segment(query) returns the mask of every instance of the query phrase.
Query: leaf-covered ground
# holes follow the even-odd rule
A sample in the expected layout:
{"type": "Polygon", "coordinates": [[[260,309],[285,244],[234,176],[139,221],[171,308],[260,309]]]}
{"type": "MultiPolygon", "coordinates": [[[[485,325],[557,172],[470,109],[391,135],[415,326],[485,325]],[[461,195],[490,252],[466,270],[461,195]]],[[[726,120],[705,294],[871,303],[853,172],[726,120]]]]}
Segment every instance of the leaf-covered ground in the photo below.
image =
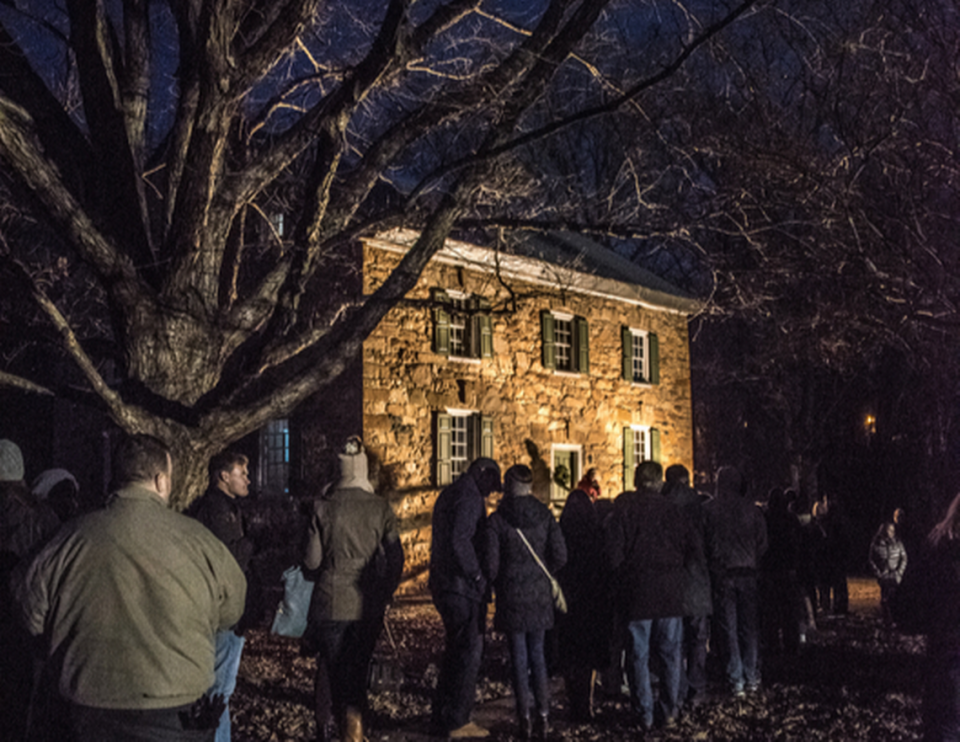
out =
{"type": "MultiPolygon", "coordinates": [[[[922,640],[883,629],[877,612],[875,584],[867,580],[851,580],[852,612],[848,616],[822,618],[798,658],[765,657],[762,690],[744,700],[732,699],[718,682],[710,701],[685,715],[676,727],[647,736],[652,739],[720,741],[747,740],[908,740],[920,738],[920,696],[922,685],[922,640]]],[[[277,740],[313,740],[316,731],[312,717],[313,658],[300,657],[298,643],[257,630],[249,633],[233,703],[234,737],[237,742],[277,740]]],[[[423,740],[443,635],[439,618],[429,602],[401,602],[390,609],[389,624],[404,675],[399,689],[373,692],[366,720],[369,740],[423,740]]],[[[479,687],[477,718],[492,729],[494,740],[512,738],[513,725],[507,654],[501,635],[489,633],[479,687]]],[[[601,697],[595,722],[588,725],[568,724],[561,681],[554,682],[554,740],[620,740],[639,737],[624,696],[601,697]]],[[[391,655],[385,636],[377,653],[385,657],[391,655]]]]}

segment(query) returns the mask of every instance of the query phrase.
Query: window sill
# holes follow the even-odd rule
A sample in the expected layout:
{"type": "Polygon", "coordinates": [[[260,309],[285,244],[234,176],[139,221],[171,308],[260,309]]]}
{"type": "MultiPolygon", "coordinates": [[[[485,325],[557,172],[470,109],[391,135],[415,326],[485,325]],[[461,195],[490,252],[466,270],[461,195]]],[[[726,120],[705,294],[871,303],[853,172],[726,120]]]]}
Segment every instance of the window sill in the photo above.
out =
{"type": "Polygon", "coordinates": [[[449,355],[447,358],[450,361],[460,363],[475,365],[480,365],[483,359],[469,357],[449,355]]]}
{"type": "Polygon", "coordinates": [[[577,371],[553,370],[549,372],[556,376],[569,377],[577,378],[586,376],[587,374],[577,371]]]}

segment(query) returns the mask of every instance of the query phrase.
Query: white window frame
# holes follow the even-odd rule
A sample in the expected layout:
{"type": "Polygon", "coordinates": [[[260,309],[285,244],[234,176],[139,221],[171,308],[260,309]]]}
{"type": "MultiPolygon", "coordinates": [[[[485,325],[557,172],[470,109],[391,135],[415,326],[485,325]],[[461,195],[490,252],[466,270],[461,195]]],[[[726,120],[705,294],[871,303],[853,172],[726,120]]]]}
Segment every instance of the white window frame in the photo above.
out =
{"type": "Polygon", "coordinates": [[[556,466],[557,452],[569,452],[574,454],[577,463],[575,469],[571,473],[571,490],[575,488],[583,473],[583,446],[580,444],[560,444],[556,443],[551,445],[551,452],[550,469],[551,473],[550,496],[551,503],[562,504],[566,500],[568,493],[562,490],[553,480],[552,474],[555,470],[556,466]]]}
{"type": "Polygon", "coordinates": [[[651,460],[652,456],[652,436],[651,434],[652,426],[629,425],[634,434],[633,448],[634,456],[634,467],[645,461],[651,460]]]}
{"type": "Polygon", "coordinates": [[[650,358],[649,335],[648,331],[633,328],[629,328],[632,340],[630,351],[631,363],[633,371],[632,383],[650,383],[647,381],[651,378],[650,369],[650,358]],[[640,366],[640,379],[637,378],[637,355],[636,351],[639,346],[642,356],[640,366]]]}

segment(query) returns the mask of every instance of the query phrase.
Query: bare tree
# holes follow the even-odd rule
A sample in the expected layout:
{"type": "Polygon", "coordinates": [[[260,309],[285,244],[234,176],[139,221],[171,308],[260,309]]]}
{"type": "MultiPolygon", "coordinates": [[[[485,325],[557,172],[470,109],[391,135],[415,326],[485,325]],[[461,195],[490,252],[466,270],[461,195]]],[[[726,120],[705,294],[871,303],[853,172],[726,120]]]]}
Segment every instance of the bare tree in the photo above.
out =
{"type": "MultiPolygon", "coordinates": [[[[536,182],[523,163],[563,127],[613,114],[681,69],[692,56],[751,10],[755,0],[702,5],[696,25],[646,39],[644,48],[624,45],[610,28],[632,28],[651,4],[608,0],[541,0],[533,2],[370,0],[68,0],[0,5],[0,157],[7,208],[0,251],[5,327],[0,383],[31,391],[98,402],[122,429],[157,434],[172,444],[182,463],[181,505],[202,490],[203,464],[213,452],[290,410],[339,374],[389,308],[404,296],[451,230],[471,219],[490,224],[497,213],[526,214],[536,182]],[[336,293],[358,237],[399,224],[417,227],[422,236],[382,287],[370,297],[336,293]],[[64,382],[15,363],[23,342],[48,342],[78,372],[64,382]],[[562,99],[569,103],[553,111],[545,102],[562,99]]],[[[692,18],[693,10],[664,1],[661,12],[692,18]]]]}

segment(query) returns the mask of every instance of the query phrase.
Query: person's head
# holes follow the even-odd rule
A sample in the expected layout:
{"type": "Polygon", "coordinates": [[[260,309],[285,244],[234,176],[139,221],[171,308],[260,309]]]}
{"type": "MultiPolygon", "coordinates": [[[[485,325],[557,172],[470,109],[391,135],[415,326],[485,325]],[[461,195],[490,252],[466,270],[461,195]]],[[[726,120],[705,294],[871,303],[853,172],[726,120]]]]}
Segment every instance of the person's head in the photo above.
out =
{"type": "Polygon", "coordinates": [[[79,496],[79,484],[73,475],[67,470],[60,468],[44,470],[34,481],[31,488],[32,494],[39,500],[46,501],[63,523],[79,513],[81,506],[79,496]]]}
{"type": "Polygon", "coordinates": [[[217,488],[231,498],[240,497],[246,497],[249,493],[250,482],[248,468],[249,461],[246,455],[233,451],[227,450],[212,456],[208,469],[211,487],[217,488]]]}
{"type": "Polygon", "coordinates": [[[532,494],[533,475],[529,467],[519,464],[510,467],[503,476],[503,490],[505,498],[527,496],[532,494]]]}
{"type": "Polygon", "coordinates": [[[117,488],[133,484],[137,484],[153,490],[164,500],[169,500],[172,488],[172,458],[169,447],[156,437],[144,434],[125,435],[117,444],[113,457],[113,481],[117,488]]]}
{"type": "Polygon", "coordinates": [[[636,467],[635,473],[634,484],[636,490],[651,490],[659,492],[663,485],[663,469],[660,463],[653,461],[644,461],[636,467]]]}
{"type": "Polygon", "coordinates": [[[467,474],[473,478],[483,497],[487,497],[492,492],[498,492],[503,491],[501,480],[501,473],[499,465],[492,459],[486,457],[482,457],[473,461],[468,470],[467,474]]]}
{"type": "Polygon", "coordinates": [[[896,539],[896,524],[892,522],[884,523],[883,530],[885,537],[891,541],[896,539]]]}
{"type": "Polygon", "coordinates": [[[902,508],[896,508],[893,513],[892,518],[893,522],[898,525],[902,525],[905,520],[906,516],[905,510],[902,508]]]}
{"type": "Polygon", "coordinates": [[[689,486],[690,482],[690,475],[688,470],[683,464],[674,464],[666,468],[664,475],[665,482],[670,485],[678,485],[689,486]]]}
{"type": "Polygon", "coordinates": [[[0,439],[0,482],[22,482],[24,479],[24,464],[22,454],[20,448],[13,442],[7,439],[0,439]]]}
{"type": "Polygon", "coordinates": [[[722,466],[718,471],[716,477],[716,493],[718,497],[725,496],[741,497],[744,493],[743,479],[737,468],[730,466],[722,466]]]}
{"type": "Polygon", "coordinates": [[[360,437],[353,435],[346,440],[342,452],[338,454],[340,476],[335,489],[359,489],[373,493],[375,489],[368,476],[368,459],[365,448],[360,437]]]}

